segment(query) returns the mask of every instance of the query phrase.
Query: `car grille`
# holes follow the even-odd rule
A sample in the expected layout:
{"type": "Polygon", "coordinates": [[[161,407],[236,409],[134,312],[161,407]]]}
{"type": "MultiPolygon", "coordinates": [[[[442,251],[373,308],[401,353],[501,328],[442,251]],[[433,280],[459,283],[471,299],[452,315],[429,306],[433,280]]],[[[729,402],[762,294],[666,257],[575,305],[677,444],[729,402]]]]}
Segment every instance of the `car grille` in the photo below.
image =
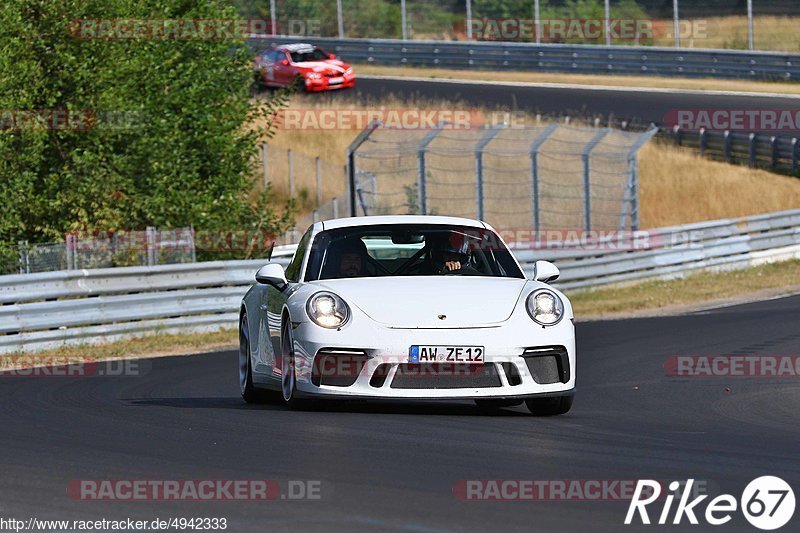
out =
{"type": "Polygon", "coordinates": [[[317,386],[323,385],[341,387],[347,387],[354,384],[367,361],[368,357],[364,352],[356,350],[328,349],[323,348],[315,355],[312,371],[312,383],[317,386]]]}
{"type": "Polygon", "coordinates": [[[567,383],[570,378],[570,371],[568,355],[566,348],[562,346],[551,346],[547,347],[527,348],[522,355],[524,359],[529,372],[536,383],[540,384],[567,383]]]}
{"type": "Polygon", "coordinates": [[[473,364],[445,363],[404,363],[398,365],[394,378],[391,383],[391,388],[400,389],[441,389],[464,388],[477,388],[498,387],[502,385],[495,364],[485,363],[481,365],[473,364]]]}

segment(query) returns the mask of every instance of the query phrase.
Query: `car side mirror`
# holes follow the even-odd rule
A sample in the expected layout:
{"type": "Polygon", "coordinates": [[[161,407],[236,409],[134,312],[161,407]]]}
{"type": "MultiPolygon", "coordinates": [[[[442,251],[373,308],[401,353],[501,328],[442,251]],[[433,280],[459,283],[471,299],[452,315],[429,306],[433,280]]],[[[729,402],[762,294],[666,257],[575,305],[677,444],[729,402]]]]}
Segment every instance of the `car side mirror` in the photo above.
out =
{"type": "Polygon", "coordinates": [[[258,270],[255,275],[255,279],[257,283],[262,284],[271,285],[280,290],[284,288],[288,283],[282,266],[276,263],[268,263],[258,270]]]}
{"type": "Polygon", "coordinates": [[[559,278],[560,272],[558,268],[551,262],[542,260],[537,260],[534,265],[534,271],[533,280],[548,283],[559,278]]]}
{"type": "Polygon", "coordinates": [[[288,66],[289,64],[288,60],[286,59],[284,59],[280,61],[280,64],[284,66],[288,66]]]}
{"type": "Polygon", "coordinates": [[[329,53],[329,59],[336,59],[337,56],[335,54],[331,53],[330,55],[329,53]]]}

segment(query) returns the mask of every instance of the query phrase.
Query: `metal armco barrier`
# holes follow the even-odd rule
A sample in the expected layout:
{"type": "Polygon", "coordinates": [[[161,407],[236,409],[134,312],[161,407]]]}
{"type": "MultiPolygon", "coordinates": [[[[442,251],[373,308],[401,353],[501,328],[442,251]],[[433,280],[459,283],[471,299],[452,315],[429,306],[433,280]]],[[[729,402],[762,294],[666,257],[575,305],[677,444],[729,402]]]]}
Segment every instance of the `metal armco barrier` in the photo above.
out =
{"type": "Polygon", "coordinates": [[[557,72],[570,72],[588,74],[620,74],[658,76],[741,78],[790,81],[800,79],[800,54],[769,52],[705,49],[680,49],[652,47],[545,44],[503,42],[398,40],[394,39],[347,39],[312,37],[252,35],[249,42],[258,49],[274,44],[310,41],[353,62],[364,62],[375,65],[432,67],[462,69],[478,68],[500,70],[557,72]]]}
{"type": "MultiPolygon", "coordinates": [[[[247,260],[76,271],[0,276],[0,353],[28,352],[71,344],[105,341],[146,334],[208,331],[236,327],[241,296],[254,281],[253,275],[265,260],[247,260]]],[[[597,239],[572,242],[546,243],[541,248],[530,248],[530,242],[515,242],[504,236],[530,277],[535,259],[553,260],[562,272],[555,286],[567,290],[654,278],[676,278],[704,269],[733,269],[800,257],[800,209],[776,213],[698,223],[653,230],[602,235],[597,239]]],[[[296,246],[277,247],[272,258],[286,266],[296,246]]]]}

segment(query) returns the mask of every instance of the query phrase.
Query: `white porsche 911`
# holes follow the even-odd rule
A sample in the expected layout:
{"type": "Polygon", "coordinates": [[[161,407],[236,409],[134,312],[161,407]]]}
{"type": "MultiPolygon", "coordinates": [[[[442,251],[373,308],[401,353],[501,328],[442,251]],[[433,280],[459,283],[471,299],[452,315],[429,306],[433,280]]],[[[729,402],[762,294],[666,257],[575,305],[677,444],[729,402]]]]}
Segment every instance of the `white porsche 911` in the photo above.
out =
{"type": "Polygon", "coordinates": [[[546,284],[559,276],[558,268],[545,261],[536,261],[533,279],[529,280],[498,234],[486,223],[462,218],[406,215],[356,217],[317,222],[305,232],[287,269],[271,262],[256,272],[256,284],[244,295],[240,315],[239,377],[242,397],[250,403],[278,397],[293,408],[314,399],[379,399],[474,400],[479,406],[490,408],[518,405],[524,401],[532,413],[542,415],[564,414],[571,408],[575,387],[575,347],[572,308],[564,294],[546,284]]]}

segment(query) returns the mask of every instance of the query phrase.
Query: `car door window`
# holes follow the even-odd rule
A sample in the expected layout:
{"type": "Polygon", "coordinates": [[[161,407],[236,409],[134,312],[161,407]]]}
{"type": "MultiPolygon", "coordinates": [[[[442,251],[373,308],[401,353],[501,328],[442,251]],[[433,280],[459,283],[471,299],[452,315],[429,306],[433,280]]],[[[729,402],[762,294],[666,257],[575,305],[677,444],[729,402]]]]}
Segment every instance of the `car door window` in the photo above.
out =
{"type": "Polygon", "coordinates": [[[298,247],[292,260],[286,270],[286,277],[288,281],[293,282],[299,281],[300,272],[302,268],[302,265],[312,232],[310,227],[299,241],[298,247]]]}

